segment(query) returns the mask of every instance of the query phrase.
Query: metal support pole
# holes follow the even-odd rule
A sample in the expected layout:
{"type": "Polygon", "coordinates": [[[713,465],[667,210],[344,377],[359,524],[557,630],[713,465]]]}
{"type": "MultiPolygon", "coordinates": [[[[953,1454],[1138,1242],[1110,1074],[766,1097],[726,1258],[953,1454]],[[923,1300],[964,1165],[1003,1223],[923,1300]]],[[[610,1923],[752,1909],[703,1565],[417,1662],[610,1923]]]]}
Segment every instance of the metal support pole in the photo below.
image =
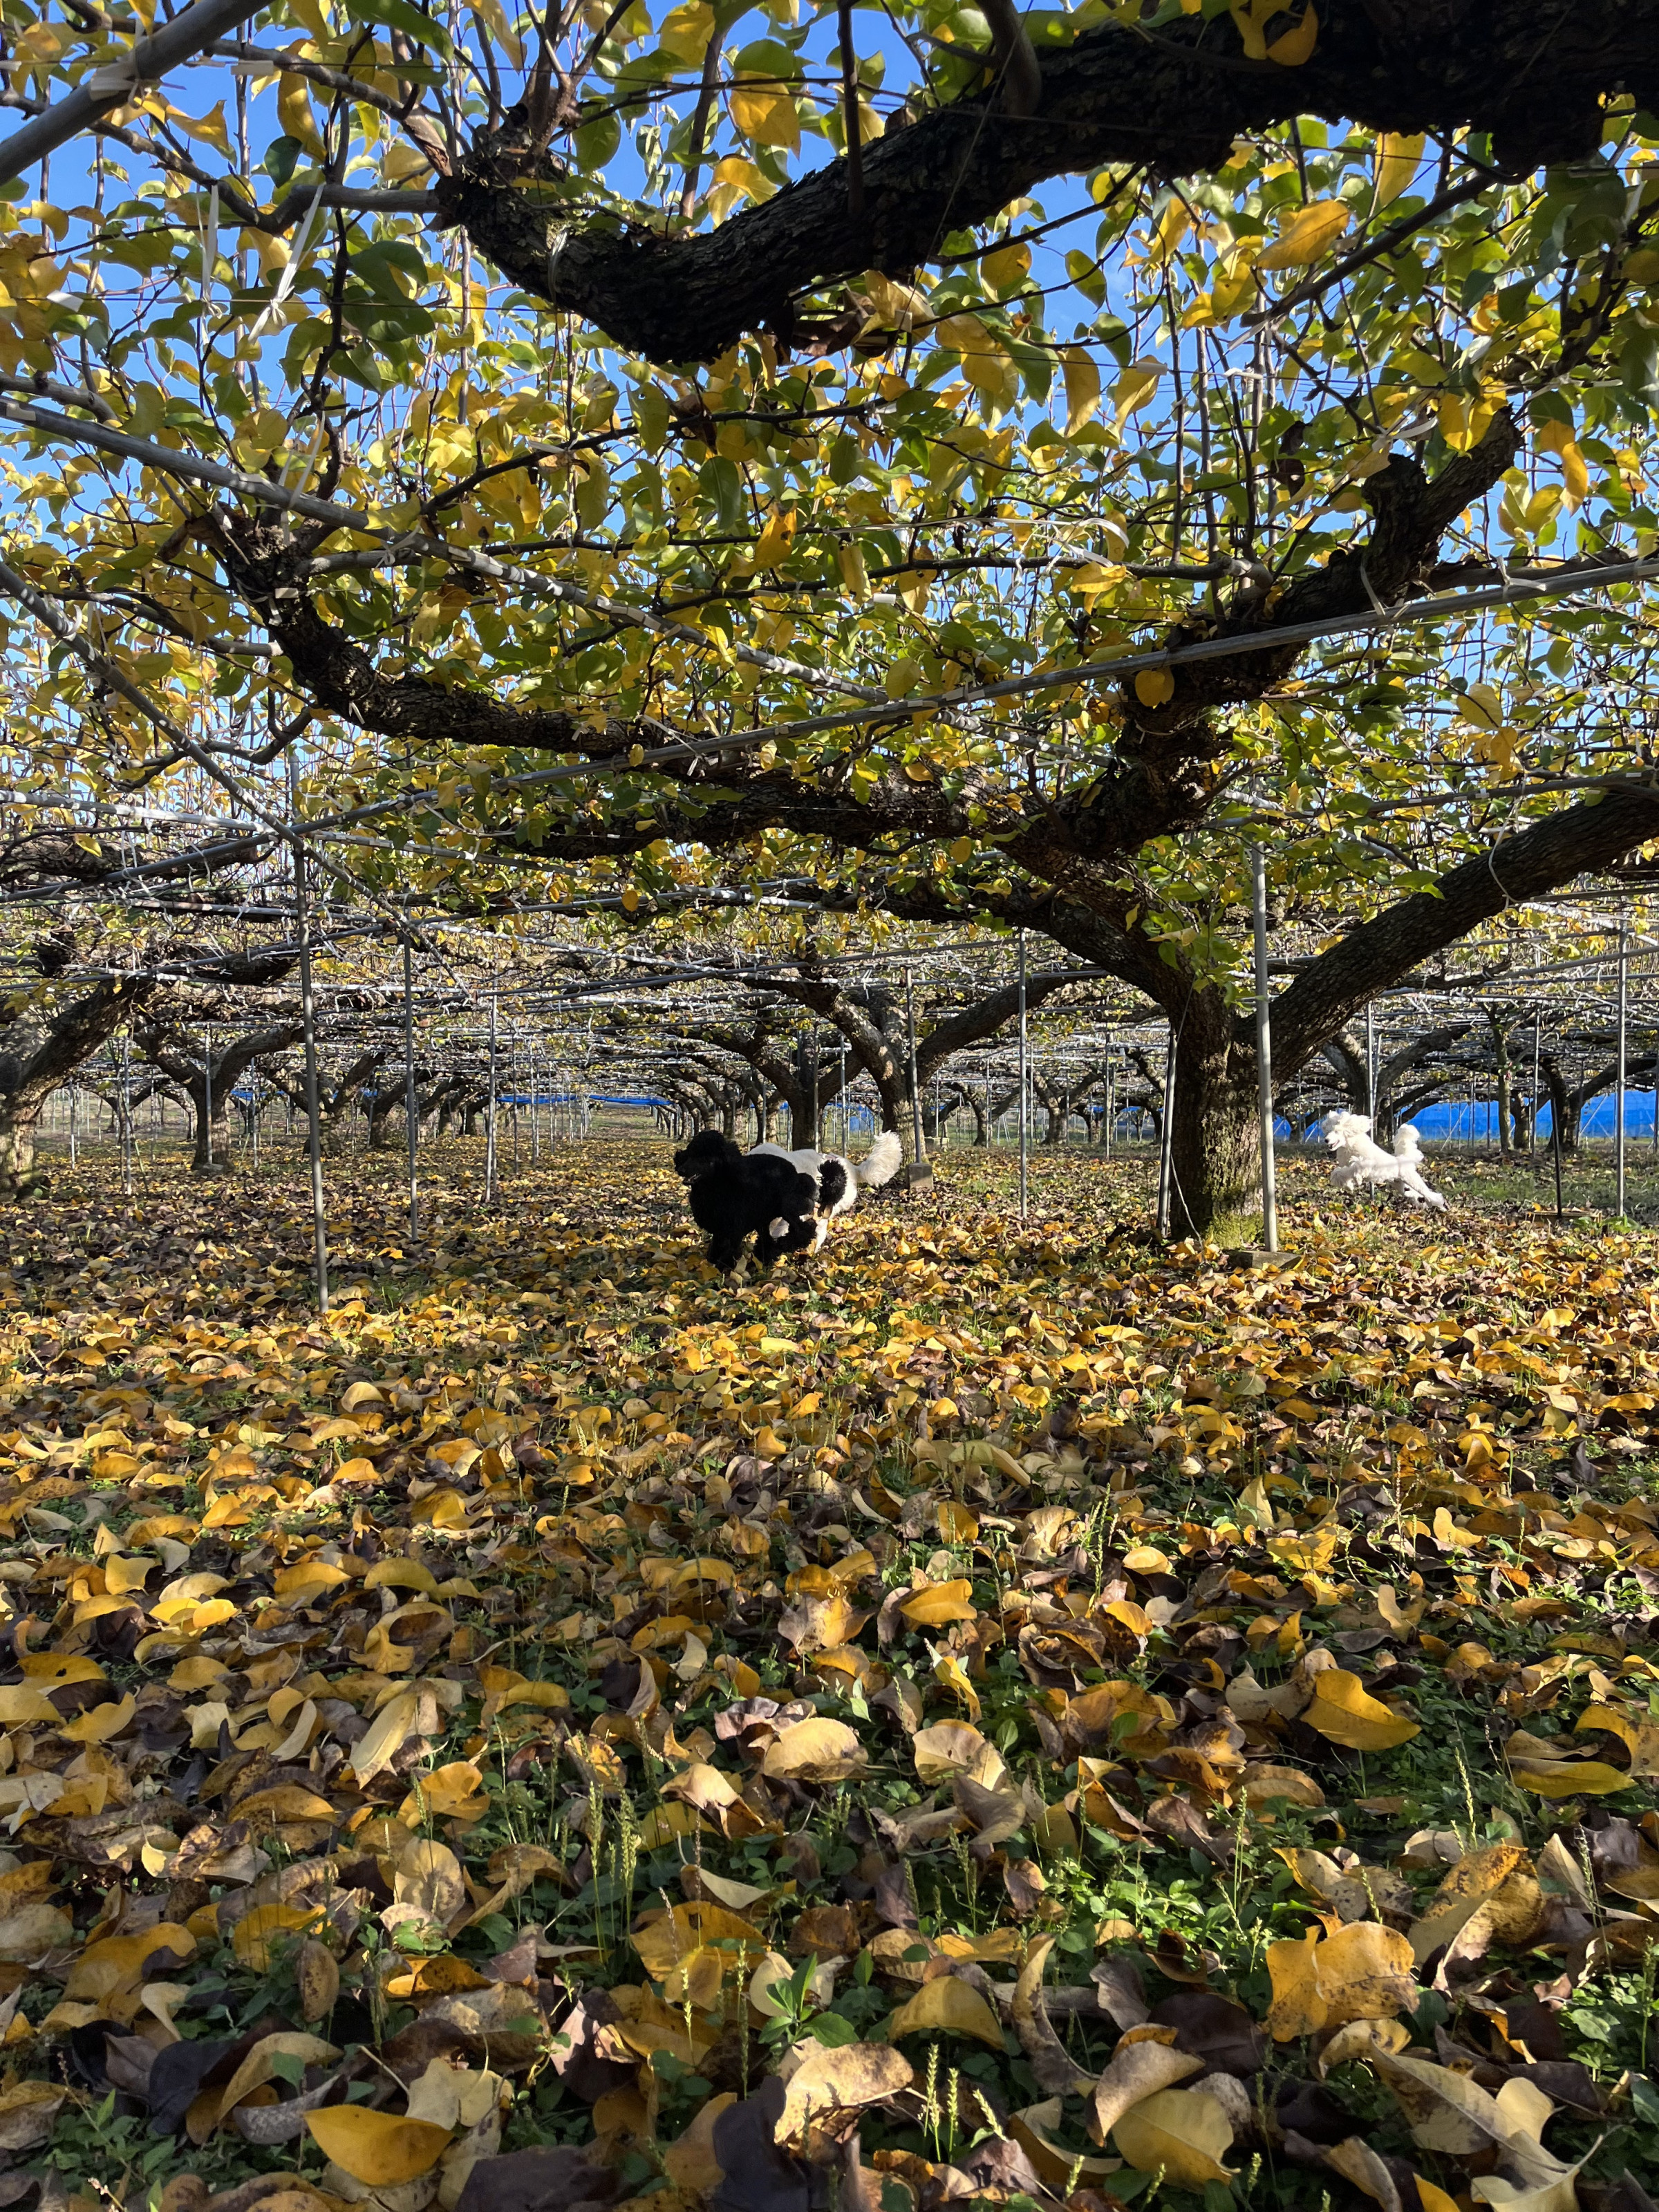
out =
{"type": "Polygon", "coordinates": [[[925,1150],[916,1042],[912,973],[908,966],[903,969],[908,1060],[908,1085],[910,1095],[913,1146],[913,1162],[908,1182],[914,1188],[933,1181],[925,1150]]]}
{"type": "Polygon", "coordinates": [[[131,1030],[122,1035],[122,1161],[124,1196],[130,1200],[133,1192],[133,1148],[134,1138],[131,1091],[131,1030]]]}
{"type": "Polygon", "coordinates": [[[214,1165],[212,1137],[213,1118],[212,1040],[211,1024],[207,1024],[204,1032],[204,1149],[205,1170],[210,1174],[214,1165]]]}
{"type": "MultiPolygon", "coordinates": [[[[1373,1005],[1368,1002],[1366,1008],[1366,1110],[1374,1132],[1377,1111],[1376,1045],[1373,1005]]],[[[1265,932],[1259,941],[1257,952],[1258,1002],[1265,985],[1265,932]]]]}
{"type": "MultiPolygon", "coordinates": [[[[1263,1243],[1270,1254],[1279,1251],[1269,987],[1267,964],[1266,860],[1259,843],[1252,850],[1256,1030],[1262,1195],[1263,1243]]],[[[1370,1008],[1367,1007],[1368,1102],[1375,1111],[1370,1008]]]]}
{"type": "Polygon", "coordinates": [[[495,1194],[497,1153],[497,1054],[498,1015],[497,994],[493,988],[490,1006],[489,1080],[489,1092],[486,1123],[485,1203],[492,1201],[495,1194]]]}
{"type": "Polygon", "coordinates": [[[77,1086],[72,1084],[69,1087],[69,1137],[70,1165],[75,1166],[78,1160],[77,1137],[77,1086]]]}
{"type": "Polygon", "coordinates": [[[1176,1091],[1176,1031],[1173,1019],[1170,1021],[1166,1054],[1157,1203],[1156,1230],[1159,1237],[1169,1237],[1172,1226],[1173,1176],[1172,1170],[1173,1112],[1176,1091]]]}
{"type": "MultiPolygon", "coordinates": [[[[1534,1010],[1534,1043],[1532,1085],[1532,1104],[1528,1135],[1528,1155],[1535,1155],[1539,1113],[1541,1042],[1541,1010],[1534,1010]]],[[[1659,1127],[1659,1116],[1656,1125],[1659,1127]]]]}
{"type": "Polygon", "coordinates": [[[412,1243],[419,1238],[419,1223],[417,1170],[419,1123],[415,1062],[412,980],[412,947],[406,938],[403,948],[404,1067],[409,1233],[412,1243]]]}
{"type": "Polygon", "coordinates": [[[1026,1219],[1028,1206],[1029,1127],[1028,1096],[1029,1055],[1026,986],[1026,942],[1024,930],[1018,933],[1018,1014],[1019,1149],[1018,1186],[1019,1218],[1023,1224],[1026,1219]]]}
{"type": "Polygon", "coordinates": [[[1615,1109],[1616,1218],[1624,1219],[1626,1212],[1626,1092],[1627,1067],[1628,966],[1628,922],[1621,917],[1619,935],[1617,1033],[1617,1091],[1615,1109]]]}
{"type": "MultiPolygon", "coordinates": [[[[292,848],[304,1051],[304,1078],[313,1228],[315,1279],[319,1310],[326,1314],[329,1305],[327,1224],[321,1162],[317,1048],[306,859],[302,839],[296,836],[292,848]]],[[[297,762],[292,750],[287,757],[290,821],[297,827],[297,762]]]]}
{"type": "Polygon", "coordinates": [[[1564,1218],[1562,1174],[1562,1143],[1561,1115],[1553,1097],[1552,1103],[1552,1127],[1553,1164],[1557,1220],[1564,1218]]]}
{"type": "Polygon", "coordinates": [[[250,1070],[250,1136],[252,1169],[257,1176],[259,1165],[260,1079],[257,1070],[250,1070]]]}

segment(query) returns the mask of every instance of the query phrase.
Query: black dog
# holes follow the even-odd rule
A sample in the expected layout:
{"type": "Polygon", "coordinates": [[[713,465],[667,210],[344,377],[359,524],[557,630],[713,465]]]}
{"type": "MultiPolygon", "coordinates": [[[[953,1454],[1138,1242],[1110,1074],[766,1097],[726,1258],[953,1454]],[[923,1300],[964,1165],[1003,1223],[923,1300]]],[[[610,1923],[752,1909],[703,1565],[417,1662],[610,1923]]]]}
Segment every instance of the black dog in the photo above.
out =
{"type": "Polygon", "coordinates": [[[708,1237],[707,1257],[723,1275],[735,1269],[749,1237],[753,1234],[760,1265],[769,1267],[781,1252],[806,1249],[814,1243],[819,1192],[816,1181],[779,1156],[744,1153],[733,1141],[712,1130],[703,1130],[673,1156],[676,1170],[689,1185],[689,1200],[695,1219],[708,1237]]]}

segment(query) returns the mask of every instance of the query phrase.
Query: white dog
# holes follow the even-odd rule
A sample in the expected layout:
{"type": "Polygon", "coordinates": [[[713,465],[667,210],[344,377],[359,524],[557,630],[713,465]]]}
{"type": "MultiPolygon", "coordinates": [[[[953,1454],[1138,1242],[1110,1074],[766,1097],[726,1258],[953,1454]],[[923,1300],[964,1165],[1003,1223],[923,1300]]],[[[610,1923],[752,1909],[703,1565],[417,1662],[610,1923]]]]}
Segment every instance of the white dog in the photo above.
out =
{"type": "Polygon", "coordinates": [[[1350,1191],[1370,1185],[1393,1185],[1404,1199],[1446,1211],[1447,1200],[1427,1184],[1419,1169],[1422,1156],[1419,1135],[1412,1122],[1403,1122],[1396,1132],[1392,1152],[1384,1150],[1371,1139],[1371,1117],[1350,1111],[1329,1114],[1320,1126],[1325,1142],[1335,1155],[1331,1180],[1336,1190],[1350,1191]]]}
{"type": "Polygon", "coordinates": [[[806,1147],[793,1151],[767,1141],[752,1146],[750,1155],[771,1155],[786,1159],[819,1184],[819,1198],[813,1251],[820,1250],[827,1239],[830,1221],[853,1210],[861,1189],[882,1187],[892,1179],[902,1163],[902,1144],[897,1133],[887,1131],[877,1137],[869,1152],[857,1164],[844,1156],[806,1147]]]}

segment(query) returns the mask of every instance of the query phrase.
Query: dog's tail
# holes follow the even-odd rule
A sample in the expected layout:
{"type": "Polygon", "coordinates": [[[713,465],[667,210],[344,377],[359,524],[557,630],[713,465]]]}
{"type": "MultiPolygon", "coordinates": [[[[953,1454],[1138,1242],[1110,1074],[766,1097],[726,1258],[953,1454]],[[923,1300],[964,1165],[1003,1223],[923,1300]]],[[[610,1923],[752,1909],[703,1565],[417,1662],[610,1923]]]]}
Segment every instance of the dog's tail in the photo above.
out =
{"type": "Polygon", "coordinates": [[[1416,1164],[1423,1158],[1419,1133],[1411,1121],[1404,1121],[1397,1128],[1394,1141],[1394,1148],[1396,1157],[1416,1164]]]}
{"type": "Polygon", "coordinates": [[[869,1153],[854,1165],[854,1172],[860,1188],[880,1188],[889,1182],[897,1172],[902,1163],[902,1148],[901,1138],[894,1132],[884,1132],[875,1140],[869,1153]]]}

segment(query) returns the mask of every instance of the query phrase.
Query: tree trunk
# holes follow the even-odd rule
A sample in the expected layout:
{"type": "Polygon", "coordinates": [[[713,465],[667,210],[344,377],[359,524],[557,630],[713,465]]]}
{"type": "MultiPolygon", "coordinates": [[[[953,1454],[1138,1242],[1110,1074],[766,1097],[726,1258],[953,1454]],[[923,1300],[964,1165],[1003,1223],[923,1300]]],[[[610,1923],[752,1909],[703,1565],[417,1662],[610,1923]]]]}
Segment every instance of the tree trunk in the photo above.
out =
{"type": "Polygon", "coordinates": [[[1171,1142],[1171,1228],[1176,1238],[1194,1234],[1243,1244],[1261,1233],[1261,1178],[1254,1054],[1237,1035],[1233,1017],[1223,1005],[1206,1004],[1206,994],[1194,994],[1179,1026],[1171,1142]]]}
{"type": "Polygon", "coordinates": [[[1497,1094],[1497,1112],[1500,1158],[1509,1158],[1512,1152],[1513,1088],[1511,1064],[1505,1035],[1495,1012],[1489,1008],[1486,1010],[1492,1042],[1497,1094]]]}
{"type": "Polygon", "coordinates": [[[44,1188],[44,1178],[35,1170],[35,1138],[43,1101],[17,1101],[0,1095],[0,1197],[20,1198],[39,1195],[44,1188]]]}
{"type": "Polygon", "coordinates": [[[216,1085],[212,1097],[210,1120],[204,1112],[204,1100],[198,1089],[189,1093],[194,1121],[194,1136],[191,1166],[192,1174],[204,1175],[229,1171],[231,1165],[228,1139],[228,1098],[216,1085]]]}
{"type": "Polygon", "coordinates": [[[191,1173],[197,1176],[228,1171],[230,1166],[228,1143],[228,1096],[218,1079],[219,1071],[215,1069],[211,1100],[211,1127],[206,1114],[205,1086],[199,1074],[191,1080],[174,1079],[174,1087],[185,1100],[192,1120],[191,1173]]]}
{"type": "Polygon", "coordinates": [[[1581,1103],[1570,1088],[1554,1055],[1547,1052],[1540,1055],[1540,1073],[1549,1095],[1553,1129],[1559,1131],[1559,1146],[1563,1155],[1577,1152],[1579,1147],[1581,1103]]]}
{"type": "Polygon", "coordinates": [[[816,1039],[807,1036],[799,1039],[796,1055],[797,1080],[791,1103],[796,1130],[795,1148],[820,1148],[820,1076],[816,1039]]]}

